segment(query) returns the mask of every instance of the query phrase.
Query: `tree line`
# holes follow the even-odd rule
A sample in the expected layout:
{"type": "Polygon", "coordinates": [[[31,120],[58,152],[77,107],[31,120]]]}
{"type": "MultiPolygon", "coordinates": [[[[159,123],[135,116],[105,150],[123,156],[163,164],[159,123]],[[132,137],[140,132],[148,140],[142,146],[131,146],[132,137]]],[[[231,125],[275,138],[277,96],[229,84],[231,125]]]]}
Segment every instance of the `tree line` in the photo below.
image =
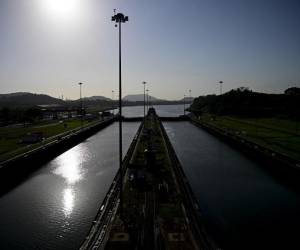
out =
{"type": "Polygon", "coordinates": [[[0,110],[0,123],[2,126],[15,123],[31,123],[42,118],[43,115],[41,110],[38,108],[33,107],[29,108],[16,108],[2,107],[0,110]]]}
{"type": "MultiPolygon", "coordinates": [[[[197,115],[200,115],[204,113],[209,113],[217,115],[229,115],[249,117],[278,117],[292,119],[300,119],[300,114],[299,110],[300,104],[300,94],[296,91],[285,91],[285,94],[271,94],[254,92],[249,89],[241,86],[240,88],[234,89],[222,95],[214,95],[200,96],[194,100],[190,108],[193,113],[197,115]]],[[[299,88],[290,88],[294,90],[299,88]]]]}

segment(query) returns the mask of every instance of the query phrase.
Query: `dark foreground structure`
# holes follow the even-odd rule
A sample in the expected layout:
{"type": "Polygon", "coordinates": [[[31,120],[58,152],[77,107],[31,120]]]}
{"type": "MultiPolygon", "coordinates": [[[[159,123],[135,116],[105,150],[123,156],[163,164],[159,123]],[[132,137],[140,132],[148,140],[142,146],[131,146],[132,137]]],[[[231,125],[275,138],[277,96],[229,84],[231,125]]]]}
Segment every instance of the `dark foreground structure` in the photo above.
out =
{"type": "Polygon", "coordinates": [[[226,133],[193,119],[191,124],[186,116],[173,118],[158,117],[152,108],[147,116],[140,124],[130,119],[135,125],[129,136],[124,132],[127,153],[122,163],[124,185],[122,189],[123,205],[120,204],[120,175],[112,159],[116,153],[111,150],[117,148],[117,142],[113,142],[117,133],[114,128],[113,119],[64,138],[60,138],[49,146],[16,158],[1,168],[2,201],[1,205],[2,235],[2,249],[17,249],[16,245],[29,249],[33,248],[54,249],[90,249],[272,249],[293,249],[299,245],[297,231],[292,229],[299,225],[300,192],[298,164],[287,160],[278,154],[252,144],[234,134],[226,133]],[[55,172],[64,168],[69,173],[88,171],[76,185],[68,183],[68,179],[55,172]],[[77,145],[79,141],[84,141],[63,156],[54,157],[67,149],[77,145]],[[91,196],[84,202],[76,198],[83,194],[91,196]],[[61,226],[66,221],[71,225],[66,233],[61,226]],[[107,126],[94,138],[89,136],[107,126]],[[42,162],[53,159],[44,169],[42,162]],[[43,233],[43,238],[35,238],[36,232],[43,233]],[[65,204],[65,194],[69,195],[69,203],[65,204]],[[30,230],[21,227],[30,223],[30,230]],[[39,226],[32,217],[42,222],[39,226]],[[20,201],[32,202],[20,205],[20,201]],[[56,235],[63,235],[60,241],[56,235]],[[86,159],[84,164],[78,164],[86,159]],[[12,190],[5,193],[5,189],[12,190]],[[74,196],[70,193],[74,189],[74,196]]]}
{"type": "Polygon", "coordinates": [[[201,216],[197,202],[193,194],[175,153],[160,120],[156,114],[154,109],[150,109],[137,134],[123,162],[124,179],[123,193],[123,207],[119,202],[120,191],[119,186],[119,173],[116,177],[105,200],[81,249],[151,249],[219,249],[207,233],[201,222],[201,216]]]}

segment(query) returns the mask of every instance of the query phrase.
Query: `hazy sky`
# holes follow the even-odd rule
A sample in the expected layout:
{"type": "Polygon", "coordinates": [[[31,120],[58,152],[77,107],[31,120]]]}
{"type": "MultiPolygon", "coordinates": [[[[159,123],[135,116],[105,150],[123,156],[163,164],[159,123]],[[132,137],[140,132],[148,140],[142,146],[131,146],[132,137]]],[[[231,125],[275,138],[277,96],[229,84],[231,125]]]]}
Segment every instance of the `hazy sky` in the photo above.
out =
{"type": "Polygon", "coordinates": [[[224,80],[224,91],[241,86],[246,86],[257,91],[278,93],[291,86],[300,86],[300,0],[295,0],[0,0],[0,93],[23,91],[49,94],[55,97],[62,95],[70,99],[78,98],[79,94],[78,82],[83,82],[83,96],[102,95],[111,97],[111,90],[117,91],[118,81],[118,30],[111,21],[114,7],[129,16],[129,22],[123,25],[123,95],[143,93],[142,81],[149,82],[150,94],[157,97],[172,99],[182,98],[191,88],[193,96],[219,92],[218,81],[224,80]]]}

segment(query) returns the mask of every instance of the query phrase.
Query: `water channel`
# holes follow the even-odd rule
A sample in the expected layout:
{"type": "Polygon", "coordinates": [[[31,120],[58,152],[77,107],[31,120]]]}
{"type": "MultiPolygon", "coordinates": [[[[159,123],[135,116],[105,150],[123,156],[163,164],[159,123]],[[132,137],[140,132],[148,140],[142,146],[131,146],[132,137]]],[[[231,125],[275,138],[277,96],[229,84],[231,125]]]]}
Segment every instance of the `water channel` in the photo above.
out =
{"type": "MultiPolygon", "coordinates": [[[[294,230],[300,223],[300,191],[285,184],[274,176],[260,164],[248,158],[215,137],[187,122],[166,122],[164,125],[199,203],[205,219],[205,223],[213,237],[226,249],[279,249],[297,249],[288,246],[300,246],[298,242],[298,229],[294,230]]],[[[0,197],[0,249],[77,249],[85,237],[117,170],[118,164],[118,127],[115,123],[62,154],[43,166],[11,191],[0,197]]],[[[162,105],[156,107],[158,114],[162,116],[177,116],[183,113],[183,105],[162,105]]],[[[125,153],[138,127],[139,123],[124,123],[123,136],[125,153]]],[[[125,117],[143,115],[143,107],[126,107],[125,117]]]]}
{"type": "MultiPolygon", "coordinates": [[[[180,104],[176,105],[153,105],[153,106],[155,109],[157,114],[162,117],[177,117],[184,114],[184,106],[186,109],[189,105],[190,104],[182,105],[184,104],[180,104]]],[[[128,107],[123,107],[122,111],[122,115],[126,117],[142,117],[144,114],[144,107],[142,106],[126,106],[128,107]]],[[[116,109],[115,112],[117,112],[116,109]]],[[[186,114],[188,113],[187,111],[186,114]]]]}
{"type": "MultiPolygon", "coordinates": [[[[19,185],[12,190],[0,197],[0,249],[77,249],[84,239],[114,177],[118,167],[118,127],[115,123],[62,154],[40,168],[19,185]]],[[[123,150],[125,154],[137,130],[139,123],[123,123],[123,150]]],[[[160,105],[155,107],[161,116],[177,116],[183,113],[183,105],[160,105]]],[[[137,107],[124,107],[123,114],[127,117],[143,116],[143,106],[137,107]]]]}
{"type": "MultiPolygon", "coordinates": [[[[78,249],[84,239],[114,177],[118,167],[118,125],[115,123],[62,154],[43,166],[31,175],[28,179],[0,198],[0,249],[4,250],[19,249],[78,249]]],[[[124,123],[123,128],[124,152],[125,154],[138,128],[139,123],[124,123]]]]}
{"type": "Polygon", "coordinates": [[[165,122],[164,126],[176,152],[198,201],[210,232],[226,249],[300,249],[298,230],[300,223],[300,192],[290,187],[273,175],[262,166],[237,151],[215,137],[187,122],[165,122]]]}

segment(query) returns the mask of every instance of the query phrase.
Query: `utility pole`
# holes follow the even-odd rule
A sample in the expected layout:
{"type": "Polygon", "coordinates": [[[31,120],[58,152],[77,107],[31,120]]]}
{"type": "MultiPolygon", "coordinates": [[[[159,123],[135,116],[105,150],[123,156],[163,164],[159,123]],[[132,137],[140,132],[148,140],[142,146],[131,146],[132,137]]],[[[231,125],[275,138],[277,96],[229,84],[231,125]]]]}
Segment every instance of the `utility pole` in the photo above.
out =
{"type": "Polygon", "coordinates": [[[115,22],[115,27],[119,27],[119,162],[120,182],[120,217],[122,220],[123,216],[123,193],[122,195],[123,189],[123,178],[122,159],[122,79],[121,72],[122,74],[121,67],[121,24],[126,22],[127,20],[128,22],[128,16],[123,16],[125,15],[121,13],[115,14],[115,9],[114,11],[114,15],[111,20],[115,22]]]}

